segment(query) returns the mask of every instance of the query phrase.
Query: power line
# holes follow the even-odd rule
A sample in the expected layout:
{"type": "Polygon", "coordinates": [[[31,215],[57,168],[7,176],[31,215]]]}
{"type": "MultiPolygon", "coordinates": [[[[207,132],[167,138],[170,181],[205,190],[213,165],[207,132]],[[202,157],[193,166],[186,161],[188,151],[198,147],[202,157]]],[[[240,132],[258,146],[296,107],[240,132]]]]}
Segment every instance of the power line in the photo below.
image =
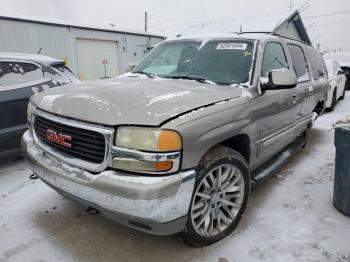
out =
{"type": "Polygon", "coordinates": [[[314,27],[324,26],[337,24],[350,22],[350,20],[345,20],[341,21],[329,23],[319,24],[314,25],[314,27]]]}
{"type": "Polygon", "coordinates": [[[335,15],[346,13],[350,13],[350,10],[346,10],[348,11],[344,11],[329,13],[319,15],[304,17],[302,18],[305,19],[316,18],[321,17],[335,15]]]}
{"type": "Polygon", "coordinates": [[[184,22],[191,23],[215,23],[213,22],[193,20],[182,19],[171,17],[162,16],[151,14],[149,14],[149,16],[158,18],[162,19],[171,20],[184,22]]]}

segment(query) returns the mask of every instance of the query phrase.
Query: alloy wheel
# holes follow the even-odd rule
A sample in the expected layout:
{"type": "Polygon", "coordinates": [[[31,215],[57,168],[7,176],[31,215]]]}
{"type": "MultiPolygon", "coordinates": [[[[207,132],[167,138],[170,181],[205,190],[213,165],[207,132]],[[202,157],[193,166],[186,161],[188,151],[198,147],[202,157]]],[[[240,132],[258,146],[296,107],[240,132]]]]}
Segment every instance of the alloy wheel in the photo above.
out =
{"type": "Polygon", "coordinates": [[[202,236],[209,237],[215,236],[229,227],[235,219],[239,212],[243,203],[245,188],[243,175],[238,168],[231,164],[222,164],[213,169],[204,176],[197,188],[194,197],[191,208],[191,217],[193,226],[197,233],[202,236]]]}

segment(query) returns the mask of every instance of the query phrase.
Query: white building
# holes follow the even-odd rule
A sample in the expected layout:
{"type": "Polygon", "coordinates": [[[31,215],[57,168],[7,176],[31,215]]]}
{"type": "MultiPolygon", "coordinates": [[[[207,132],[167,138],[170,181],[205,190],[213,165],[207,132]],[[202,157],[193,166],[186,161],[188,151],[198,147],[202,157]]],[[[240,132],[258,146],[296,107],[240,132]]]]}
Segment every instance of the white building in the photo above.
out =
{"type": "Polygon", "coordinates": [[[148,52],[150,46],[164,39],[163,36],[141,32],[116,30],[112,25],[108,27],[93,27],[78,25],[66,24],[60,21],[44,20],[25,17],[10,17],[0,16],[0,52],[38,53],[65,60],[73,72],[83,80],[104,78],[105,77],[112,77],[125,72],[129,65],[134,64],[148,52]]]}

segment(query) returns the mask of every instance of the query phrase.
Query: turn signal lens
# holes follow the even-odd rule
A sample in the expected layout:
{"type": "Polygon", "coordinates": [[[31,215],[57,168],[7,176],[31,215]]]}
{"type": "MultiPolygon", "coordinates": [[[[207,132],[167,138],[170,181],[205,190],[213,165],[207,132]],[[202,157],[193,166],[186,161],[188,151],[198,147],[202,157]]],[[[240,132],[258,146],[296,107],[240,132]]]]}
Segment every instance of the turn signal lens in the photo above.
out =
{"type": "Polygon", "coordinates": [[[167,171],[171,169],[173,165],[173,162],[171,161],[166,161],[164,162],[158,162],[154,163],[155,170],[159,172],[163,171],[167,171]]]}
{"type": "Polygon", "coordinates": [[[127,159],[122,159],[114,158],[112,162],[112,167],[118,169],[131,171],[140,172],[163,172],[171,170],[173,166],[173,162],[171,161],[158,162],[144,161],[131,160],[127,159]]]}
{"type": "Polygon", "coordinates": [[[33,107],[33,106],[29,101],[27,108],[27,118],[30,119],[32,115],[33,107]]]}
{"type": "Polygon", "coordinates": [[[169,130],[164,130],[159,132],[157,142],[157,151],[177,151],[181,149],[181,140],[179,136],[176,132],[169,130]]]}

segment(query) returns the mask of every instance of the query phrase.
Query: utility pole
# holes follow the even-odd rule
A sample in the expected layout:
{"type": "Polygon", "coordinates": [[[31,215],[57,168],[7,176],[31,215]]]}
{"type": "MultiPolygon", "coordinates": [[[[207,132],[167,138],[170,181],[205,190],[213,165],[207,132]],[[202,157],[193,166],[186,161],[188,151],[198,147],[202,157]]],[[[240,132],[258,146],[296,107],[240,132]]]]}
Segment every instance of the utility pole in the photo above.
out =
{"type": "Polygon", "coordinates": [[[293,2],[290,2],[289,6],[290,12],[294,7],[293,2]]]}
{"type": "Polygon", "coordinates": [[[144,29],[146,33],[148,29],[148,14],[149,13],[145,12],[145,28],[144,29]]]}

